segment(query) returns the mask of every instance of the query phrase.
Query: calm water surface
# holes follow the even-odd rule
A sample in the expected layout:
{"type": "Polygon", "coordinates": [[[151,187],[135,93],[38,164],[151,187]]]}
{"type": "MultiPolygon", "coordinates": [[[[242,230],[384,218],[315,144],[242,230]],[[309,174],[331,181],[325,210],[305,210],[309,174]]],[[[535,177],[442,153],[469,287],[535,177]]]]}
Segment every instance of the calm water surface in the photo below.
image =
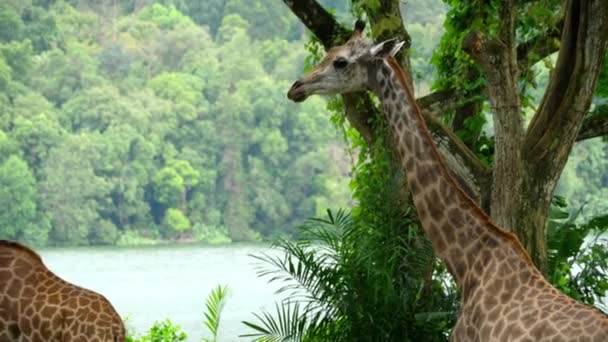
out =
{"type": "Polygon", "coordinates": [[[105,247],[83,248],[58,248],[38,250],[47,266],[64,279],[103,294],[111,301],[121,316],[128,317],[128,325],[140,333],[145,332],[155,321],[167,318],[180,325],[188,335],[188,341],[199,341],[206,334],[203,325],[204,302],[208,293],[219,284],[228,284],[232,292],[223,313],[220,328],[220,341],[247,341],[237,336],[249,331],[240,321],[245,320],[255,321],[252,312],[259,312],[262,307],[272,309],[278,297],[274,293],[278,286],[269,284],[256,276],[254,266],[259,264],[247,254],[272,251],[266,245],[232,244],[223,246],[185,245],[127,248],[105,247]]]}

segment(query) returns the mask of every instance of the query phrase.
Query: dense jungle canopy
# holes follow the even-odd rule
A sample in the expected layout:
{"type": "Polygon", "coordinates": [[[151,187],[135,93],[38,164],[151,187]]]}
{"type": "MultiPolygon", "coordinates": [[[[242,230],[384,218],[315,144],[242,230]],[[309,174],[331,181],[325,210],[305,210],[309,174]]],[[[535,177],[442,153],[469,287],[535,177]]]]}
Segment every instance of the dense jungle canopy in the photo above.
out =
{"type": "MultiPolygon", "coordinates": [[[[283,95],[291,82],[303,72],[309,51],[321,52],[303,23],[281,1],[160,1],[132,0],[100,1],[10,0],[0,3],[0,205],[8,210],[0,211],[0,236],[33,244],[127,244],[169,240],[236,241],[291,234],[297,224],[330,208],[349,207],[352,203],[349,184],[358,149],[351,136],[361,134],[338,119],[329,122],[324,98],[314,98],[302,105],[290,104],[283,95]]],[[[403,20],[412,44],[408,55],[418,96],[449,87],[463,75],[446,70],[446,63],[461,63],[465,53],[454,54],[457,60],[445,61],[448,52],[456,48],[444,32],[454,33],[459,6],[437,0],[402,3],[403,20]]],[[[596,139],[591,143],[577,143],[556,192],[570,200],[573,209],[586,205],[583,217],[595,216],[608,210],[605,145],[596,139]]],[[[453,114],[455,131],[486,165],[491,164],[494,149],[492,117],[487,103],[475,97],[473,115],[453,114]]],[[[533,81],[525,90],[525,111],[531,112],[541,98],[556,56],[546,52],[526,76],[533,81]]],[[[336,19],[348,26],[359,16],[384,9],[365,7],[367,2],[320,1],[325,8],[332,9],[336,19]]],[[[554,6],[530,6],[530,21],[523,37],[533,37],[543,30],[533,25],[560,24],[554,6]]],[[[486,84],[477,69],[457,92],[474,94],[486,84]]],[[[606,75],[600,81],[593,108],[603,108],[606,75]]]]}

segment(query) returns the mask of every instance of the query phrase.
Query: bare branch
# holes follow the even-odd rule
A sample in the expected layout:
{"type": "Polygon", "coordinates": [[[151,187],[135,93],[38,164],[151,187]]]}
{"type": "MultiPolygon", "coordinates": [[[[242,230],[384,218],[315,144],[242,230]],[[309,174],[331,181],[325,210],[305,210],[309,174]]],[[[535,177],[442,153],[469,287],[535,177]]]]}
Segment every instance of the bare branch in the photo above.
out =
{"type": "Polygon", "coordinates": [[[446,161],[451,172],[455,177],[466,192],[473,198],[478,200],[484,210],[488,210],[490,201],[491,188],[492,170],[482,164],[477,157],[450,129],[446,127],[435,118],[423,113],[423,117],[440,152],[446,161]]]}
{"type": "Polygon", "coordinates": [[[333,16],[328,12],[315,0],[282,0],[311,32],[319,39],[326,50],[337,44],[341,44],[349,36],[351,32],[338,23],[333,16]]]}
{"type": "Polygon", "coordinates": [[[417,102],[420,108],[426,115],[431,116],[438,117],[448,113],[452,110],[456,109],[459,105],[459,103],[456,92],[452,90],[440,90],[418,98],[417,102]]]}
{"type": "Polygon", "coordinates": [[[576,141],[581,141],[602,136],[608,135],[608,108],[604,107],[587,116],[583,122],[582,126],[576,138],[576,141]]]}

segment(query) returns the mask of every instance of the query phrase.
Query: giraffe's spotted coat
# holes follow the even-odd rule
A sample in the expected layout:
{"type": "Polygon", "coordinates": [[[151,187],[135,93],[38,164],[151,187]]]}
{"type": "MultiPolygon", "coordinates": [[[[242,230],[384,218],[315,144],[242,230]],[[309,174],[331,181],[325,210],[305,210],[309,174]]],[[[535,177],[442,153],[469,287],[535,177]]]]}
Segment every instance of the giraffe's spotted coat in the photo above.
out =
{"type": "Polygon", "coordinates": [[[66,282],[47,269],[38,255],[27,247],[8,241],[0,240],[0,342],[38,341],[43,342],[121,342],[125,341],[125,332],[123,322],[109,301],[101,295],[66,282]]]}

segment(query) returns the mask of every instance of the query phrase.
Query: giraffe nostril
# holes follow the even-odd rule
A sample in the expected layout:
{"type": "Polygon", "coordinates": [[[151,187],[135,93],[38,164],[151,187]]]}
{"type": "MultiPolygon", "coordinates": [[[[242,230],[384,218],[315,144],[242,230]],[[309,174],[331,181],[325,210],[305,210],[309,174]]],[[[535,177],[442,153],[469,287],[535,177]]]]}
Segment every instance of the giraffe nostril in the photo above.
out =
{"type": "Polygon", "coordinates": [[[302,102],[307,96],[305,93],[304,89],[302,86],[305,84],[301,81],[299,80],[295,82],[289,90],[287,96],[290,100],[297,102],[302,102]]]}

